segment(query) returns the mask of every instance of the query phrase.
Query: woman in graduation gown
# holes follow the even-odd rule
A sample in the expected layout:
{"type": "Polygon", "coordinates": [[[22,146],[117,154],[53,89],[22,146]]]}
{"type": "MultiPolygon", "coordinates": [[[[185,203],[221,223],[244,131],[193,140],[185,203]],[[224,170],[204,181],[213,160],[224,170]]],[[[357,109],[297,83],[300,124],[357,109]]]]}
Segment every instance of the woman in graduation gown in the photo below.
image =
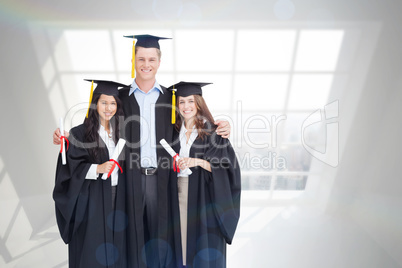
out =
{"type": "Polygon", "coordinates": [[[228,139],[223,138],[216,134],[212,116],[203,98],[201,87],[207,83],[195,83],[181,82],[169,88],[177,90],[177,103],[179,114],[177,118],[175,127],[177,131],[178,141],[175,149],[180,155],[179,165],[180,171],[177,178],[178,196],[180,211],[180,220],[176,226],[180,226],[180,233],[182,244],[182,258],[184,267],[193,268],[216,268],[226,267],[226,244],[231,244],[235,233],[240,214],[240,203],[241,179],[239,166],[233,149],[228,139]],[[187,169],[192,170],[190,175],[187,169]]]}
{"type": "Polygon", "coordinates": [[[117,166],[113,166],[114,162],[109,161],[116,147],[119,136],[119,123],[122,123],[123,116],[122,106],[118,96],[118,87],[126,86],[112,81],[93,80],[98,84],[93,94],[91,105],[84,123],[71,129],[69,137],[69,147],[66,153],[67,164],[63,166],[59,155],[56,173],[56,178],[53,196],[55,202],[57,222],[62,239],[68,245],[69,253],[69,267],[91,268],[102,267],[126,267],[126,233],[127,219],[125,212],[125,180],[117,166]],[[104,173],[108,173],[113,168],[111,175],[106,181],[101,178],[104,173]]]}

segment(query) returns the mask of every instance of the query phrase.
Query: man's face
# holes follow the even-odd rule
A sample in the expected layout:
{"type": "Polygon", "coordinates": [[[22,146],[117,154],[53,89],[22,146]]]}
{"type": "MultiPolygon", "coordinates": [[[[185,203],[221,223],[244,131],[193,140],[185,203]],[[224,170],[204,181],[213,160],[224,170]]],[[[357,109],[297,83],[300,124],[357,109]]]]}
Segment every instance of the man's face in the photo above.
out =
{"type": "Polygon", "coordinates": [[[157,50],[156,48],[150,48],[138,47],[135,57],[135,61],[136,77],[137,79],[145,81],[150,80],[155,80],[155,76],[160,65],[160,59],[158,55],[157,50]]]}

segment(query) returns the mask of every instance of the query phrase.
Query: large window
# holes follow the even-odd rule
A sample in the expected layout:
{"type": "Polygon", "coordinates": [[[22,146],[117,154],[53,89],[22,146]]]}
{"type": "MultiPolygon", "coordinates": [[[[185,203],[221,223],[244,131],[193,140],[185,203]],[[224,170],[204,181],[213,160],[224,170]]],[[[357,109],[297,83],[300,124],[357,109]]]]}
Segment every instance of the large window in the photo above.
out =
{"type": "MultiPolygon", "coordinates": [[[[89,97],[90,85],[82,79],[109,79],[128,84],[132,81],[130,77],[132,39],[124,38],[123,35],[146,32],[174,39],[160,41],[162,56],[161,66],[157,76],[159,83],[166,86],[181,81],[213,82],[204,88],[204,96],[215,117],[229,120],[232,126],[232,135],[231,140],[237,153],[243,176],[242,183],[243,190],[261,190],[264,196],[275,199],[289,199],[297,196],[304,190],[310,173],[311,154],[302,145],[307,144],[314,148],[319,148],[321,129],[319,125],[312,125],[303,129],[303,122],[316,110],[322,108],[327,104],[330,91],[337,73],[337,65],[344,38],[344,29],[318,29],[286,28],[268,29],[202,29],[194,30],[176,29],[170,30],[110,29],[92,30],[72,29],[59,32],[47,32],[48,43],[52,44],[54,52],[43,67],[43,76],[49,91],[49,97],[54,109],[55,120],[80,103],[85,107],[89,97]]],[[[79,124],[84,116],[84,112],[75,114],[71,124],[79,124]]]]}

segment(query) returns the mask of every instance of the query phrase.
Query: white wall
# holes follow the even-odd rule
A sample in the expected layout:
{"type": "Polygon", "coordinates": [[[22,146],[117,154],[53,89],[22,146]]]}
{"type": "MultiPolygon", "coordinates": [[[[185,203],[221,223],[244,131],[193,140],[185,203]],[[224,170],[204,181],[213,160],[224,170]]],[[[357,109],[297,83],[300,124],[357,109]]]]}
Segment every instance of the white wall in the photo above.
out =
{"type": "Polygon", "coordinates": [[[402,82],[401,78],[402,72],[402,57],[399,44],[402,40],[402,36],[396,25],[400,25],[400,19],[390,16],[384,25],[368,76],[359,102],[355,104],[358,108],[353,120],[354,122],[347,140],[342,160],[343,164],[339,167],[333,189],[333,193],[331,197],[335,210],[350,214],[353,219],[382,247],[402,265],[402,258],[400,254],[402,248],[402,218],[399,213],[402,203],[402,184],[400,172],[402,142],[400,138],[402,133],[402,128],[400,117],[402,113],[402,82]]]}
{"type": "MultiPolygon", "coordinates": [[[[291,214],[278,213],[258,234],[242,229],[246,222],[242,222],[233,245],[229,250],[229,267],[402,267],[402,219],[400,211],[402,203],[402,183],[400,178],[401,148],[402,83],[401,30],[402,20],[400,15],[401,3],[397,1],[359,1],[314,0],[294,1],[296,10],[292,21],[317,22],[352,21],[378,24],[379,37],[375,44],[360,41],[358,51],[368,50],[369,58],[357,58],[353,61],[350,79],[345,82],[342,92],[333,92],[331,97],[340,101],[340,162],[337,168],[328,167],[320,163],[316,164],[327,176],[311,179],[305,197],[300,204],[286,208],[291,214]],[[367,71],[361,72],[362,66],[367,71]]],[[[70,1],[49,3],[45,1],[23,2],[3,1],[0,5],[0,68],[1,93],[0,110],[3,116],[0,137],[0,245],[0,267],[64,267],[66,263],[66,247],[62,244],[55,226],[53,202],[51,196],[54,178],[54,170],[58,147],[51,145],[51,137],[55,124],[41,72],[44,62],[40,61],[50,55],[53,51],[41,50],[42,55],[35,55],[36,51],[30,38],[34,21],[50,20],[55,22],[52,27],[64,27],[69,24],[62,21],[77,21],[84,25],[86,20],[119,21],[150,19],[156,25],[186,25],[186,20],[170,13],[152,10],[152,4],[132,1],[116,1],[112,7],[102,2],[89,1],[76,3],[70,1]]],[[[204,1],[198,4],[203,16],[196,21],[197,25],[211,21],[278,21],[273,10],[276,1],[204,1]]],[[[170,7],[177,11],[180,1],[173,1],[170,7]]],[[[39,31],[34,38],[44,38],[39,31]]],[[[269,212],[275,210],[275,206],[267,208],[269,212]]]]}

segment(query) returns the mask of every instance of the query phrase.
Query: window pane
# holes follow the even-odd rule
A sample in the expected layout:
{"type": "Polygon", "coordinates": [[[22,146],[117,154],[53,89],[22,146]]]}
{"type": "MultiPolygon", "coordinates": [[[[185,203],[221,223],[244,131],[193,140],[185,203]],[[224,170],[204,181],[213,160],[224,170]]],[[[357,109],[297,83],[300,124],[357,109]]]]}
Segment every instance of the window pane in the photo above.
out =
{"type": "Polygon", "coordinates": [[[179,72],[198,71],[233,71],[233,54],[234,34],[234,30],[177,30],[175,37],[175,48],[177,63],[177,68],[179,72]]]}
{"type": "Polygon", "coordinates": [[[313,110],[321,108],[325,105],[332,85],[333,75],[331,74],[301,74],[297,75],[294,75],[291,88],[289,100],[289,109],[300,109],[313,110]]]}
{"type": "Polygon", "coordinates": [[[235,97],[235,101],[241,100],[243,110],[262,110],[266,111],[268,110],[283,109],[285,101],[286,92],[288,84],[289,76],[280,74],[268,74],[266,75],[237,75],[235,78],[234,91],[235,97]]]}
{"type": "Polygon", "coordinates": [[[240,150],[243,146],[247,146],[247,150],[252,149],[275,149],[281,141],[280,137],[281,135],[282,129],[286,122],[286,116],[264,111],[252,113],[243,112],[239,109],[236,114],[232,114],[233,122],[232,129],[233,139],[236,145],[240,150]]]}
{"type": "Polygon", "coordinates": [[[296,57],[295,71],[334,71],[336,67],[344,33],[343,30],[305,30],[300,32],[300,36],[296,57]]]}
{"type": "Polygon", "coordinates": [[[296,32],[295,30],[239,30],[237,37],[236,66],[236,70],[249,72],[256,71],[260,72],[263,71],[289,71],[291,67],[291,61],[293,54],[296,32]]]}
{"type": "Polygon", "coordinates": [[[303,123],[308,117],[311,113],[287,113],[286,116],[286,120],[284,120],[283,127],[283,132],[282,139],[285,144],[301,144],[301,135],[303,123]]]}
{"type": "Polygon", "coordinates": [[[307,180],[307,176],[303,175],[298,175],[300,176],[278,176],[276,180],[275,186],[275,190],[304,190],[306,185],[307,180]]]}
{"type": "Polygon", "coordinates": [[[307,152],[304,147],[300,144],[301,145],[285,145],[281,146],[281,148],[278,154],[283,158],[285,159],[286,163],[286,170],[291,171],[296,171],[305,172],[309,171],[311,163],[312,157],[312,155],[307,152]]]}
{"type": "Polygon", "coordinates": [[[247,176],[242,176],[242,190],[269,190],[270,188],[272,177],[270,176],[249,176],[245,175],[247,176]]]}
{"type": "Polygon", "coordinates": [[[60,55],[62,57],[58,59],[58,67],[60,71],[72,71],[76,72],[85,71],[113,71],[115,68],[112,53],[114,53],[111,46],[111,36],[109,31],[103,30],[66,30],[63,34],[67,47],[68,54],[60,55]],[[71,66],[67,64],[71,62],[71,66]]]}
{"type": "Polygon", "coordinates": [[[138,29],[132,29],[128,30],[123,30],[113,31],[113,43],[115,51],[116,63],[116,67],[118,71],[123,71],[127,73],[124,75],[130,77],[131,73],[132,59],[132,51],[133,39],[122,37],[125,35],[132,35],[132,33],[138,32],[138,29]]]}

